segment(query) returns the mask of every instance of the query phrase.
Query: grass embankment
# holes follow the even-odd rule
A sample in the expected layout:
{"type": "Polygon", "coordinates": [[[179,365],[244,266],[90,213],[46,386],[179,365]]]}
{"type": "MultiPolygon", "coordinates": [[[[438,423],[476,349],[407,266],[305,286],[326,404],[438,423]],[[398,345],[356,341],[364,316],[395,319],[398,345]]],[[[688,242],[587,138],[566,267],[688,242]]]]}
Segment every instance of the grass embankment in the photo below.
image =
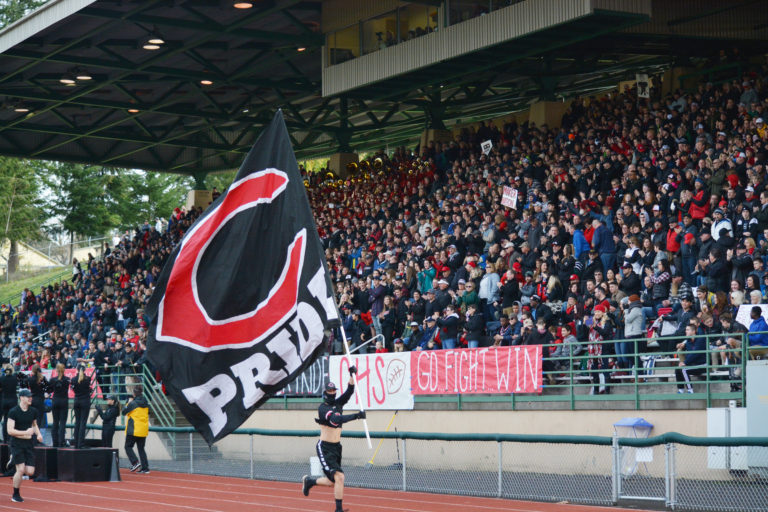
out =
{"type": "Polygon", "coordinates": [[[6,283],[5,278],[0,278],[0,303],[5,304],[10,303],[16,306],[20,302],[21,292],[26,288],[28,288],[37,294],[41,286],[61,281],[63,279],[71,280],[71,268],[65,267],[59,267],[51,270],[35,272],[21,272],[15,275],[6,283]]]}

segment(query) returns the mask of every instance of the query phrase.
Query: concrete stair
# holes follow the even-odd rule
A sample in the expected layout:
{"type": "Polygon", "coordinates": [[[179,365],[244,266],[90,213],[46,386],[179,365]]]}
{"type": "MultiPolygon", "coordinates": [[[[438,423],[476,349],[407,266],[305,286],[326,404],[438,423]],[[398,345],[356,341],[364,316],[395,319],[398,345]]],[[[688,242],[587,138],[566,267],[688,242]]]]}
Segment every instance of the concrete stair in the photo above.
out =
{"type": "MultiPolygon", "coordinates": [[[[161,433],[160,437],[163,441],[175,460],[180,461],[190,460],[190,434],[186,433],[161,433]]],[[[199,433],[195,432],[192,435],[191,450],[195,460],[217,460],[223,457],[215,446],[209,447],[207,443],[199,433]]],[[[175,403],[172,403],[175,414],[175,425],[178,427],[190,427],[192,426],[177,407],[175,403]]]]}

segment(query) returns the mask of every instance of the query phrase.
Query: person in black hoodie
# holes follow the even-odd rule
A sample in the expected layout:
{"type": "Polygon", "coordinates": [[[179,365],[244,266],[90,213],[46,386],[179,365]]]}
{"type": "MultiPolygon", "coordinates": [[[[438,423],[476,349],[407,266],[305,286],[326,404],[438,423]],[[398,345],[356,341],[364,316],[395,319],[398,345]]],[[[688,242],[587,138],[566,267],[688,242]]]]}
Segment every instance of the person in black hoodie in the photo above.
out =
{"type": "Polygon", "coordinates": [[[84,444],[88,414],[90,409],[91,387],[91,379],[85,375],[85,367],[81,365],[78,368],[78,372],[71,382],[71,386],[75,395],[74,401],[75,423],[74,439],[75,443],[75,448],[83,448],[84,444]]]}
{"type": "Polygon", "coordinates": [[[52,391],[53,395],[52,406],[53,421],[52,430],[53,447],[61,447],[65,446],[65,433],[68,408],[68,395],[70,384],[69,380],[65,375],[65,364],[59,363],[56,367],[56,378],[52,378],[49,383],[49,387],[52,391]]]}
{"type": "Polygon", "coordinates": [[[115,430],[116,420],[120,415],[120,403],[116,395],[111,395],[107,397],[107,408],[103,410],[100,405],[95,405],[95,412],[102,420],[102,447],[112,448],[112,442],[115,430]]]}
{"type": "Polygon", "coordinates": [[[433,318],[435,318],[440,329],[440,340],[443,349],[453,349],[457,347],[459,323],[460,322],[458,314],[455,311],[453,305],[449,305],[445,308],[445,312],[443,318],[440,318],[440,313],[438,312],[434,313],[433,318]]]}
{"type": "Polygon", "coordinates": [[[2,430],[4,442],[8,443],[9,439],[7,432],[7,428],[8,412],[18,404],[17,390],[19,382],[19,377],[13,371],[13,367],[9,364],[5,366],[3,374],[0,378],[0,391],[2,399],[1,407],[2,413],[2,430]]]}
{"type": "Polygon", "coordinates": [[[466,320],[464,327],[468,348],[478,348],[482,337],[485,324],[482,314],[477,311],[477,304],[471,304],[467,307],[466,320]]]}
{"type": "Polygon", "coordinates": [[[542,352],[543,356],[542,367],[544,373],[547,378],[550,385],[555,385],[554,367],[553,363],[549,358],[551,348],[547,345],[552,345],[555,341],[553,336],[547,327],[547,320],[543,317],[539,317],[536,321],[536,328],[531,330],[524,338],[523,343],[526,345],[542,345],[542,352]]]}
{"type": "Polygon", "coordinates": [[[32,395],[32,407],[36,410],[38,415],[36,419],[39,427],[44,426],[45,408],[45,394],[48,388],[48,382],[42,373],[39,364],[34,364],[31,369],[31,373],[28,379],[28,385],[32,395]]]}

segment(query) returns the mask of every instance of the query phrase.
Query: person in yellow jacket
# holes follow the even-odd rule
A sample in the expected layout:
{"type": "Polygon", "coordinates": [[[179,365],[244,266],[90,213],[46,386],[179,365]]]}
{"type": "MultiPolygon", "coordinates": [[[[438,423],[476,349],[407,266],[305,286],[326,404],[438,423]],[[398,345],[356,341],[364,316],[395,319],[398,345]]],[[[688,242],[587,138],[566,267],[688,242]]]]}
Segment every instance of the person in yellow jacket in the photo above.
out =
{"type": "Polygon", "coordinates": [[[146,474],[150,473],[148,462],[145,450],[145,445],[149,430],[148,409],[148,403],[144,397],[142,387],[138,384],[133,391],[133,396],[126,405],[123,413],[126,417],[125,444],[124,448],[131,464],[131,472],[136,472],[146,474]],[[140,457],[138,459],[133,449],[134,445],[136,446],[140,457]]]}

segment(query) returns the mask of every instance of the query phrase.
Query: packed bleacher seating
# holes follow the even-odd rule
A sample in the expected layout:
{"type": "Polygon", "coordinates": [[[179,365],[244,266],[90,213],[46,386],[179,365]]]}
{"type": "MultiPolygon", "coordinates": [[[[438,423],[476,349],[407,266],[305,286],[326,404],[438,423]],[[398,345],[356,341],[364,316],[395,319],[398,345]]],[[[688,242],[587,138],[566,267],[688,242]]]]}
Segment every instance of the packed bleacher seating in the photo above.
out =
{"type": "Polygon", "coordinates": [[[37,363],[42,369],[55,368],[59,362],[72,369],[81,364],[93,366],[95,359],[98,363],[113,365],[121,361],[127,368],[140,362],[145,348],[147,319],[143,309],[151,295],[154,284],[170,253],[200,212],[196,210],[187,212],[177,208],[166,225],[152,226],[147,222],[133,233],[126,233],[114,247],[105,244],[102,260],[91,257],[87,262],[74,261],[72,279],[44,287],[36,294],[31,290],[25,290],[17,306],[3,304],[0,313],[0,335],[2,339],[2,362],[13,366],[14,370],[29,370],[37,363]]]}
{"type": "MultiPolygon", "coordinates": [[[[766,118],[768,66],[721,84],[702,83],[695,92],[676,91],[662,99],[657,88],[651,100],[638,99],[633,88],[616,95],[574,99],[557,129],[528,123],[484,124],[462,130],[453,142],[430,144],[417,153],[400,148],[390,156],[381,151],[369,159],[382,161],[380,171],[361,172],[344,181],[316,176],[309,190],[348,336],[354,347],[380,334],[385,350],[425,350],[463,346],[553,343],[576,338],[597,364],[626,369],[636,364],[634,343],[602,341],[646,337],[649,332],[686,337],[658,342],[661,350],[676,351],[711,349],[715,355],[737,357],[738,339],[705,335],[761,330],[762,313],[743,324],[735,321],[739,305],[768,303],[768,190],[766,186],[766,118]],[[503,186],[516,188],[519,197],[514,209],[501,205],[503,186]],[[492,139],[493,151],[484,156],[480,142],[492,139]]],[[[760,357],[767,342],[761,334],[749,336],[752,356],[760,357]]],[[[691,353],[687,365],[698,364],[699,354],[691,353]]]]}
{"type": "MultiPolygon", "coordinates": [[[[648,332],[677,338],[654,337],[660,351],[692,351],[685,364],[699,363],[696,351],[711,348],[713,365],[738,356],[739,338],[717,334],[768,331],[761,309],[744,324],[735,319],[741,304],[768,304],[768,190],[766,186],[766,114],[768,65],[720,85],[704,84],[692,92],[638,100],[633,89],[605,97],[575,98],[558,128],[510,122],[463,129],[451,143],[432,143],[414,152],[401,147],[389,155],[381,151],[370,158],[377,163],[344,180],[326,179],[326,172],[307,175],[308,190],[346,332],[353,348],[375,338],[368,350],[397,351],[523,344],[556,344],[544,357],[547,372],[561,368],[561,357],[583,352],[595,368],[618,369],[639,366],[636,349],[644,353],[647,344],[614,340],[647,339],[648,332]],[[515,208],[500,203],[505,185],[518,192],[515,208]],[[479,146],[482,141],[493,140],[493,149],[485,156],[479,146]]],[[[19,305],[0,309],[3,361],[23,371],[37,364],[50,369],[60,362],[69,367],[95,360],[140,362],[146,337],[144,307],[168,255],[200,212],[177,209],[166,227],[145,225],[124,237],[101,258],[75,264],[72,281],[25,292],[19,305]]],[[[749,336],[750,355],[761,358],[768,349],[768,335],[749,336]]],[[[328,351],[342,351],[337,332],[328,351]]]]}

